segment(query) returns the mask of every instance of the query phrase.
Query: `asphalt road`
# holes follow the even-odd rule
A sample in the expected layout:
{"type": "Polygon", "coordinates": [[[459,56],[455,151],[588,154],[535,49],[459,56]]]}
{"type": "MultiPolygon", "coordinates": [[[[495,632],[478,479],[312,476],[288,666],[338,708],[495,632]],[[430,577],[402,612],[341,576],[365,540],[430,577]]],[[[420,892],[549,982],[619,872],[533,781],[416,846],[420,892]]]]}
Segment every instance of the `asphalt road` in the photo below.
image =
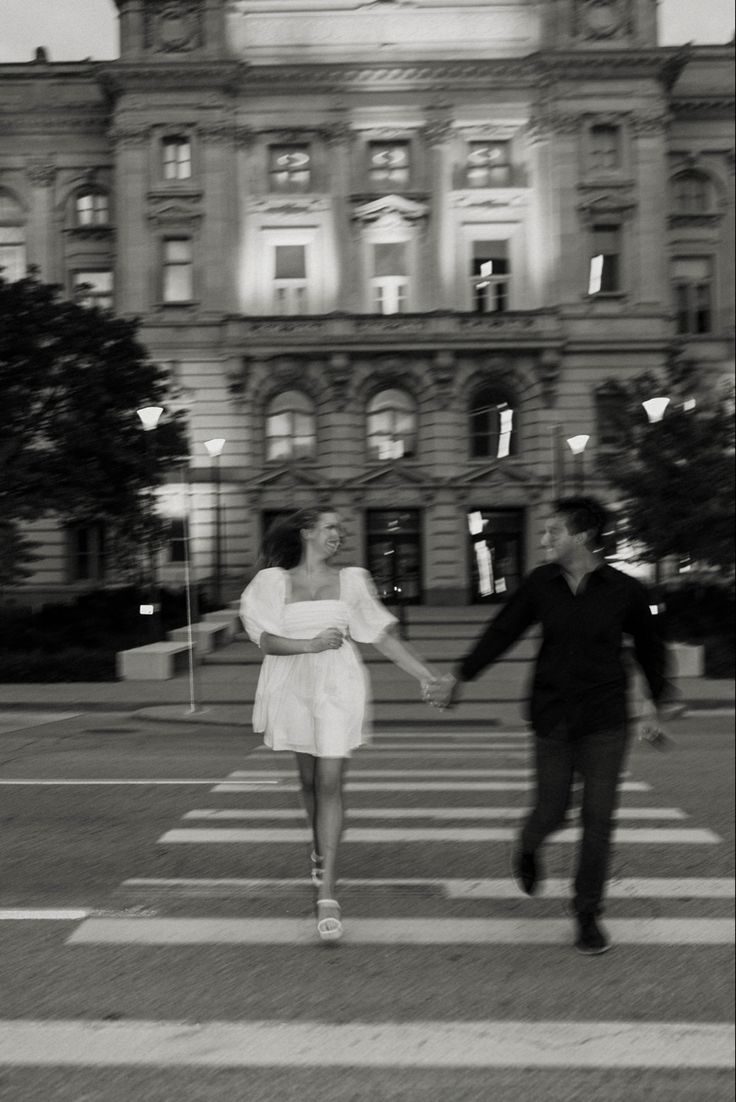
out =
{"type": "Polygon", "coordinates": [[[308,846],[286,756],[267,755],[237,729],[140,723],[134,715],[93,713],[50,722],[0,714],[0,991],[0,1097],[5,1102],[531,1102],[725,1102],[733,1097],[733,1060],[724,1056],[724,1027],[733,1020],[733,718],[688,716],[671,727],[674,743],[664,754],[637,744],[630,755],[606,920],[617,944],[609,954],[591,960],[573,952],[566,898],[575,845],[560,836],[546,853],[547,892],[531,901],[509,885],[508,850],[528,794],[526,741],[520,730],[459,733],[379,732],[374,746],[353,758],[341,890],[347,937],[338,947],[324,947],[313,936],[313,895],[305,878],[308,846]]]}

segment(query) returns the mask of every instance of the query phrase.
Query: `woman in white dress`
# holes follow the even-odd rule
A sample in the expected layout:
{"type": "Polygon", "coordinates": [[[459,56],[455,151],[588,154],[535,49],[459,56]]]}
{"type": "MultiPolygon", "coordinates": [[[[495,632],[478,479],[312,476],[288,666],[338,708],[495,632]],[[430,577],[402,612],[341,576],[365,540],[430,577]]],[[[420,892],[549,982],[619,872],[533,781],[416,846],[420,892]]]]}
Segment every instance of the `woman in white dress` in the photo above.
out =
{"type": "Polygon", "coordinates": [[[264,540],[262,566],[241,597],[241,615],[248,637],[259,646],[264,655],[253,712],[253,729],[264,734],[264,744],[276,751],[292,751],[296,756],[302,793],[313,836],[312,879],[317,888],[317,932],[323,941],[338,940],[342,935],[341,911],[335,897],[337,851],[343,823],[343,788],[347,758],[366,738],[369,701],[368,677],[354,643],[372,643],[380,652],[420,682],[426,700],[428,685],[438,677],[395,633],[396,620],[379,601],[369,572],[357,567],[338,569],[330,564],[342,543],[341,517],[332,510],[304,509],[272,527],[264,540]]]}

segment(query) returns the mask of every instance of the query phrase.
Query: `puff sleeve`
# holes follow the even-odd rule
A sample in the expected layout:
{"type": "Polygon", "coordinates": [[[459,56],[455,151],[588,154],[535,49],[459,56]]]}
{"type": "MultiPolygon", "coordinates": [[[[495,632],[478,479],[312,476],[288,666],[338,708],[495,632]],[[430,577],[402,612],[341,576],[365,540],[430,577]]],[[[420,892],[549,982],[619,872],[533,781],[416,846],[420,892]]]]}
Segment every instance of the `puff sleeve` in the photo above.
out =
{"type": "Polygon", "coordinates": [[[265,632],[278,635],[283,633],[282,620],[285,596],[285,582],[283,571],[278,568],[268,568],[258,572],[243,592],[240,604],[240,616],[248,636],[256,645],[260,645],[260,637],[265,632]]]}
{"type": "Polygon", "coordinates": [[[364,643],[375,643],[391,625],[397,622],[395,618],[379,600],[373,580],[368,572],[361,568],[347,568],[345,572],[348,580],[346,599],[349,610],[349,627],[350,635],[355,642],[364,643]]]}

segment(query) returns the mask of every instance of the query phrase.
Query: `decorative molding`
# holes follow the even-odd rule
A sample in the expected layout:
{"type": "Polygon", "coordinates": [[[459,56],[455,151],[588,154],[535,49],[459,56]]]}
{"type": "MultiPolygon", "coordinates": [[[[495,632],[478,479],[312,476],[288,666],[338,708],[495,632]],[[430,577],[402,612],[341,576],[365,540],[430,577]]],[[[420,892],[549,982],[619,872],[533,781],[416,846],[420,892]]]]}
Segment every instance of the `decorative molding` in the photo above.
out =
{"type": "Polygon", "coordinates": [[[155,52],[168,53],[187,53],[202,46],[203,42],[202,14],[201,3],[184,0],[164,0],[158,6],[158,10],[149,8],[147,12],[145,32],[145,43],[147,48],[155,52]]]}
{"type": "Polygon", "coordinates": [[[726,118],[732,121],[736,108],[736,99],[733,95],[715,96],[683,96],[677,95],[671,99],[669,104],[672,114],[676,116],[686,116],[690,118],[726,118]]]}
{"type": "Polygon", "coordinates": [[[633,113],[628,116],[629,124],[633,132],[637,136],[665,135],[672,120],[671,114],[659,111],[649,113],[633,113]]]}
{"type": "Polygon", "coordinates": [[[420,203],[401,195],[391,194],[366,202],[360,202],[353,206],[352,219],[367,224],[374,223],[379,225],[383,228],[391,228],[418,221],[427,217],[429,213],[428,204],[420,203]]]}
{"type": "Polygon", "coordinates": [[[333,353],[327,362],[326,369],[333,397],[338,409],[345,410],[352,396],[352,389],[353,375],[351,367],[351,359],[349,355],[344,353],[333,353]]]}
{"type": "Polygon", "coordinates": [[[433,146],[441,145],[450,141],[456,136],[457,132],[451,119],[435,119],[428,122],[422,129],[422,134],[428,145],[433,146]]]}
{"type": "Polygon", "coordinates": [[[33,186],[46,188],[52,186],[55,180],[57,172],[57,167],[54,163],[41,160],[42,159],[33,159],[27,163],[26,170],[28,178],[33,186]]]}
{"type": "Polygon", "coordinates": [[[300,215],[317,213],[329,210],[333,204],[331,196],[319,194],[306,194],[302,195],[295,193],[288,195],[283,194],[249,198],[246,205],[249,213],[262,213],[279,216],[300,215]]]}
{"type": "Polygon", "coordinates": [[[320,126],[317,132],[320,138],[330,147],[334,147],[344,143],[349,145],[355,136],[355,131],[348,121],[339,121],[324,126],[320,126]]]}
{"type": "Polygon", "coordinates": [[[193,196],[182,197],[176,196],[168,197],[148,196],[149,207],[147,214],[148,220],[155,225],[193,225],[202,219],[203,213],[197,204],[199,199],[193,196]]]}
{"type": "Polygon", "coordinates": [[[621,219],[628,218],[637,206],[636,198],[632,190],[613,190],[609,189],[579,203],[577,208],[586,224],[590,224],[595,218],[602,215],[609,216],[616,216],[621,219]]]}
{"type": "Polygon", "coordinates": [[[452,401],[457,375],[456,356],[454,351],[436,351],[429,367],[429,377],[437,400],[443,404],[448,404],[452,401]]]}
{"type": "Polygon", "coordinates": [[[583,118],[583,114],[562,112],[547,108],[536,109],[528,121],[526,132],[529,139],[533,141],[543,140],[555,135],[577,134],[581,129],[583,118]]]}
{"type": "Polygon", "coordinates": [[[113,125],[108,132],[108,137],[113,146],[124,148],[130,148],[140,146],[145,144],[150,140],[150,136],[153,128],[150,126],[129,126],[113,125]]]}
{"type": "Polygon", "coordinates": [[[575,12],[575,34],[583,39],[596,41],[600,40],[623,39],[629,37],[632,32],[632,20],[630,0],[577,0],[575,12]]]}
{"type": "Polygon", "coordinates": [[[495,209],[526,204],[530,188],[467,188],[455,190],[449,193],[449,202],[453,207],[461,209],[495,209]]]}

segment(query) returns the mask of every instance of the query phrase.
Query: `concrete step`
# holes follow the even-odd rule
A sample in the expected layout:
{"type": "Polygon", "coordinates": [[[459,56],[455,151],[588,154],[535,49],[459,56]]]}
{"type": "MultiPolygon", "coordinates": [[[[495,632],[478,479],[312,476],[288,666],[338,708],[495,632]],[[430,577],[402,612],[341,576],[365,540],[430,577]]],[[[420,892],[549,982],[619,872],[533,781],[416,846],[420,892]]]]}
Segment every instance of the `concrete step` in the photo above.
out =
{"type": "MultiPolygon", "coordinates": [[[[455,639],[436,636],[419,641],[411,636],[406,643],[428,661],[452,663],[464,656],[471,648],[475,641],[476,635],[463,639],[455,639]]],[[[233,643],[206,656],[206,663],[211,664],[260,664],[262,656],[258,648],[240,635],[233,643]]],[[[531,637],[522,639],[499,660],[499,664],[504,662],[527,663],[535,657],[539,646],[539,639],[531,637]]],[[[374,646],[358,644],[363,661],[369,666],[391,664],[374,646]]]]}

